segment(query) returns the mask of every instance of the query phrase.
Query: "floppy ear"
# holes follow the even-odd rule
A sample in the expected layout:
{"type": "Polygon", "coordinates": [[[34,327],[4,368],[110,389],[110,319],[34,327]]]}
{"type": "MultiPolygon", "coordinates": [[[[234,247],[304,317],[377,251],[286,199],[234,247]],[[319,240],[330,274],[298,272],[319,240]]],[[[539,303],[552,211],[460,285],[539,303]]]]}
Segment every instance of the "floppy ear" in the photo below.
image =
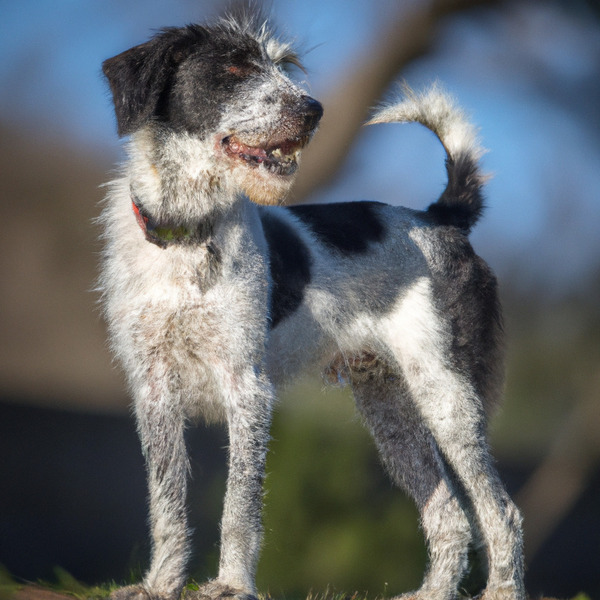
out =
{"type": "Polygon", "coordinates": [[[137,130],[156,114],[160,103],[180,62],[188,53],[191,40],[181,30],[173,29],[164,31],[146,43],[134,47],[104,62],[102,66],[103,72],[109,83],[112,93],[119,135],[124,136],[137,130]]]}

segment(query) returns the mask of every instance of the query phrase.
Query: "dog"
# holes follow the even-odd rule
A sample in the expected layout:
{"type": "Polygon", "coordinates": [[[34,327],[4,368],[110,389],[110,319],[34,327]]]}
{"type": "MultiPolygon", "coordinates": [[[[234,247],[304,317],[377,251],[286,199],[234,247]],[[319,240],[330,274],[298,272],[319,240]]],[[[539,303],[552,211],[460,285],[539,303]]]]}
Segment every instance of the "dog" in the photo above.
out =
{"type": "Polygon", "coordinates": [[[121,175],[111,183],[102,216],[105,246],[100,284],[112,350],[126,373],[147,468],[152,549],[151,564],[141,583],[115,590],[114,600],[175,600],[185,587],[190,539],[186,518],[187,455],[183,433],[188,422],[199,417],[227,424],[229,439],[228,478],[222,518],[219,575],[185,597],[255,599],[254,577],[262,536],[262,491],[270,423],[277,390],[303,372],[321,372],[329,382],[350,384],[358,409],[393,481],[411,496],[418,507],[430,558],[421,588],[402,597],[423,600],[452,600],[468,565],[468,546],[480,547],[488,565],[484,600],[524,599],[521,518],[495,471],[486,442],[486,421],[502,390],[503,369],[501,316],[495,277],[470,246],[468,235],[483,209],[479,143],[474,129],[448,96],[436,87],[421,95],[408,91],[404,99],[379,111],[370,123],[418,121],[436,134],[446,150],[448,183],[440,198],[423,211],[370,202],[282,206],[282,202],[294,179],[300,155],[316,129],[324,109],[287,72],[300,62],[291,45],[277,36],[259,14],[223,17],[212,24],[163,29],[148,41],[103,62],[103,71],[111,88],[119,136],[130,136],[121,175]]]}

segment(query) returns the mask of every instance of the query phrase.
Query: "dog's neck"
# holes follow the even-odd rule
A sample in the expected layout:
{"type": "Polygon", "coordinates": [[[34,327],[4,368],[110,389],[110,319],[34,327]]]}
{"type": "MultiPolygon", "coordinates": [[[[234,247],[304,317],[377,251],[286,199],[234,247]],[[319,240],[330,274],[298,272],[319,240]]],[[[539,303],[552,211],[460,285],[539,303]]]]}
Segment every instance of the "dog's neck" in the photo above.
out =
{"type": "Polygon", "coordinates": [[[146,240],[162,248],[165,248],[172,244],[190,243],[199,244],[209,244],[213,232],[214,219],[208,216],[198,222],[196,226],[192,227],[166,221],[157,221],[144,206],[142,201],[131,189],[131,208],[141,229],[146,237],[146,240]]]}
{"type": "Polygon", "coordinates": [[[237,202],[239,195],[235,189],[224,187],[219,162],[215,156],[214,141],[209,139],[203,140],[184,133],[173,133],[157,127],[148,127],[134,133],[127,149],[129,157],[128,170],[132,203],[136,206],[142,220],[160,233],[168,238],[174,235],[179,238],[185,237],[201,228],[207,230],[220,214],[226,213],[237,202]]]}

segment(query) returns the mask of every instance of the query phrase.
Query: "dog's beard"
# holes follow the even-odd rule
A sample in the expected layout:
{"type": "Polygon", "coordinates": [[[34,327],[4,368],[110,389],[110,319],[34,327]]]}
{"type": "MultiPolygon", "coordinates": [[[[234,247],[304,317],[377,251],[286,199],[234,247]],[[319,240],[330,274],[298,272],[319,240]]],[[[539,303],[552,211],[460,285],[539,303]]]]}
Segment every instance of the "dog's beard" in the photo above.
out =
{"type": "Polygon", "coordinates": [[[241,188],[250,200],[258,204],[271,205],[281,204],[284,200],[292,186],[295,179],[295,174],[285,175],[274,174],[262,168],[257,169],[238,167],[238,181],[241,188]]]}

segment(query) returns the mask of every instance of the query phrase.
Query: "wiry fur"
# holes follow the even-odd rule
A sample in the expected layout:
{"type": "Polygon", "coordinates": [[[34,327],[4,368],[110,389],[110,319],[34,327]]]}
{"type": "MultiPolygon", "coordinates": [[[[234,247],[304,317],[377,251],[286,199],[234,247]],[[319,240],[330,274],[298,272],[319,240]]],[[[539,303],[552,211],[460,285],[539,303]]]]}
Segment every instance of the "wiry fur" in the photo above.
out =
{"type": "Polygon", "coordinates": [[[351,384],[358,406],[393,480],[413,497],[420,510],[431,562],[422,587],[408,596],[424,600],[455,599],[471,540],[483,547],[489,564],[485,600],[523,599],[521,522],[493,467],[485,440],[486,408],[498,398],[502,380],[501,325],[494,276],[473,251],[466,236],[481,212],[480,150],[470,124],[440,90],[422,96],[413,95],[378,114],[372,122],[419,121],[437,133],[447,151],[448,188],[425,213],[371,202],[293,207],[260,206],[248,200],[271,204],[281,199],[292,182],[298,156],[321,116],[321,107],[287,77],[281,65],[298,60],[288,45],[274,38],[260,20],[228,18],[214,25],[165,30],[151,40],[105,62],[104,71],[112,89],[120,134],[131,136],[122,176],[112,183],[102,217],[106,246],[101,285],[112,346],[128,377],[147,466],[153,547],[151,565],[142,583],[115,591],[113,598],[176,599],[185,582],[189,543],[185,507],[188,463],[184,439],[185,422],[198,416],[227,423],[229,435],[229,471],[222,523],[221,554],[218,577],[190,595],[200,598],[249,597],[255,594],[254,576],[262,536],[261,515],[262,483],[275,390],[306,370],[321,371],[329,381],[351,384]]]}
{"type": "Polygon", "coordinates": [[[478,167],[478,161],[485,152],[481,146],[475,129],[451,98],[434,85],[426,93],[419,95],[404,85],[404,99],[402,103],[389,106],[380,110],[369,122],[371,124],[397,122],[419,122],[435,133],[447,152],[446,164],[448,176],[447,188],[438,201],[430,206],[428,210],[438,222],[458,226],[467,234],[483,212],[483,201],[480,189],[485,180],[478,167]]]}

